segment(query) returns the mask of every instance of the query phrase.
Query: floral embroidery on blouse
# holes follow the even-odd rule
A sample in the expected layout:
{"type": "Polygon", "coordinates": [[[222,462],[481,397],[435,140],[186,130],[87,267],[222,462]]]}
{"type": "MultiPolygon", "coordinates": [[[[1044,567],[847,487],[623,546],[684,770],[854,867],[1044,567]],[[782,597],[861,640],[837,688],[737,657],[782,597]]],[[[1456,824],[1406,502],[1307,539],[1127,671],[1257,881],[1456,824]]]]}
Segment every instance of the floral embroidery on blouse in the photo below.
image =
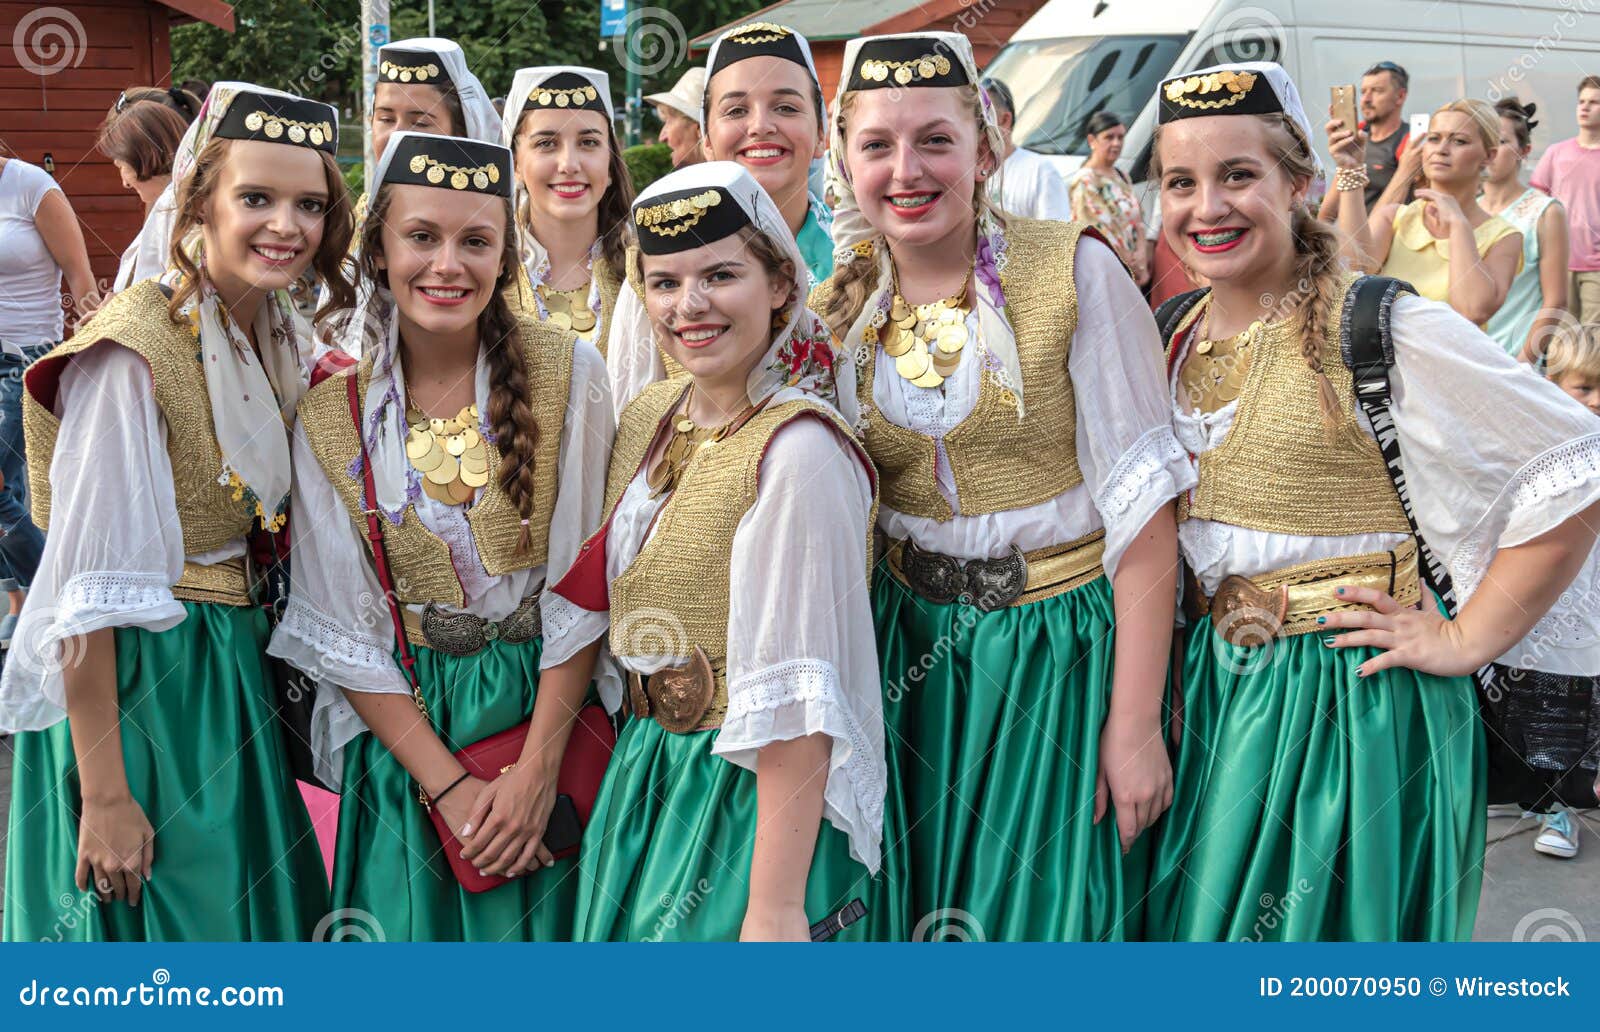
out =
{"type": "Polygon", "coordinates": [[[1131,188],[1120,176],[1107,176],[1085,166],[1068,177],[1067,183],[1074,219],[1090,224],[1105,233],[1125,265],[1133,268],[1136,261],[1142,260],[1143,246],[1142,214],[1138,201],[1131,188]]]}

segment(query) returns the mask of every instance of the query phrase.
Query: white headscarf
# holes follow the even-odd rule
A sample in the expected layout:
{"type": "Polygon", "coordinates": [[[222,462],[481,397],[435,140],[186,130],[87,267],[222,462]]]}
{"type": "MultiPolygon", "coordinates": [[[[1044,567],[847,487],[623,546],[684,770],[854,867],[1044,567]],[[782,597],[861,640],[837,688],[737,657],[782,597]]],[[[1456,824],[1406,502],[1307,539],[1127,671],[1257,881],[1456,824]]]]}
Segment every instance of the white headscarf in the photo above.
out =
{"type": "MultiPolygon", "coordinates": [[[[836,122],[830,126],[828,161],[829,185],[837,200],[833,228],[836,267],[867,259],[878,264],[877,284],[842,344],[849,361],[840,363],[840,394],[845,413],[855,423],[854,367],[875,360],[875,347],[865,343],[866,330],[881,328],[886,323],[892,299],[891,257],[884,238],[863,216],[848,177],[844,140],[836,122]]],[[[1007,315],[999,276],[1006,264],[1006,241],[1003,225],[982,211],[976,223],[975,299],[980,331],[976,345],[988,373],[1015,399],[1019,420],[1025,413],[1021,372],[1014,331],[1007,315]]],[[[969,40],[964,35],[947,32],[922,32],[857,38],[847,41],[834,109],[839,111],[864,45],[880,39],[924,39],[955,59],[974,88],[980,81],[969,40]]],[[[978,88],[984,135],[995,158],[1005,151],[996,114],[984,90],[978,88]]],[[[914,101],[920,86],[899,87],[902,100],[914,101]]],[[[989,178],[993,181],[1000,170],[996,167],[989,178]]]]}
{"type": "MultiPolygon", "coordinates": [[[[233,488],[236,496],[250,503],[262,527],[280,530],[287,509],[290,487],[289,426],[309,380],[314,348],[309,325],[297,314],[286,290],[275,291],[265,299],[254,326],[261,362],[207,280],[203,279],[182,309],[198,338],[211,411],[223,461],[222,483],[233,488]]],[[[197,118],[183,138],[174,159],[172,187],[176,194],[194,173],[198,156],[213,138],[218,125],[241,92],[286,97],[293,95],[239,81],[214,84],[197,118]]],[[[198,226],[183,241],[175,241],[204,274],[203,236],[198,226]]],[[[164,277],[169,286],[177,283],[182,275],[174,268],[164,277]]],[[[337,129],[337,111],[323,104],[327,109],[326,120],[337,129]]]]}
{"type": "MultiPolygon", "coordinates": [[[[421,37],[391,42],[384,45],[383,50],[392,49],[427,51],[436,55],[442,67],[443,75],[449,79],[459,98],[465,122],[466,136],[484,142],[498,142],[502,132],[500,116],[495,111],[491,99],[478,79],[468,68],[464,52],[456,42],[445,38],[421,37]]],[[[379,82],[397,81],[386,77],[380,72],[379,82]]]]}
{"type": "MultiPolygon", "coordinates": [[[[706,87],[702,92],[699,120],[703,136],[706,130],[707,116],[706,104],[710,95],[710,70],[716,67],[719,51],[730,36],[749,36],[752,31],[770,23],[753,22],[731,28],[718,36],[709,49],[705,66],[707,73],[706,87]]],[[[812,80],[817,84],[819,97],[821,93],[820,81],[808,41],[803,34],[787,26],[777,25],[772,27],[785,33],[796,43],[812,80]]],[[[827,125],[827,107],[825,97],[820,114],[822,124],[827,125]]]]}
{"type": "MultiPolygon", "coordinates": [[[[712,188],[724,189],[739,205],[754,228],[782,252],[794,265],[796,281],[785,323],[747,379],[747,400],[753,405],[782,388],[798,389],[836,408],[839,404],[832,339],[821,319],[805,305],[812,283],[800,250],[775,203],[743,167],[734,162],[718,161],[693,164],[675,171],[652,184],[635,200],[635,213],[669,195],[712,188]]],[[[639,280],[641,259],[637,244],[628,253],[629,278],[642,301],[643,285],[639,280]]]]}
{"type": "MultiPolygon", "coordinates": [[[[398,340],[398,309],[388,291],[375,284],[366,284],[363,294],[380,298],[382,303],[363,309],[363,316],[345,327],[345,333],[360,334],[362,347],[372,360],[370,380],[363,401],[363,425],[359,429],[373,463],[374,486],[378,504],[392,525],[401,523],[406,506],[421,497],[420,477],[403,452],[408,429],[405,417],[405,383],[398,340]]],[[[475,399],[480,415],[479,431],[487,441],[495,438],[488,421],[489,371],[481,350],[475,371],[475,399]]],[[[381,189],[393,156],[403,150],[403,140],[416,136],[462,139],[402,131],[395,133],[374,171],[373,196],[381,189]]],[[[450,190],[451,194],[473,203],[501,203],[500,197],[450,190]]],[[[347,472],[353,477],[360,478],[359,457],[347,472]]],[[[504,153],[505,166],[510,176],[510,154],[504,153]]]]}

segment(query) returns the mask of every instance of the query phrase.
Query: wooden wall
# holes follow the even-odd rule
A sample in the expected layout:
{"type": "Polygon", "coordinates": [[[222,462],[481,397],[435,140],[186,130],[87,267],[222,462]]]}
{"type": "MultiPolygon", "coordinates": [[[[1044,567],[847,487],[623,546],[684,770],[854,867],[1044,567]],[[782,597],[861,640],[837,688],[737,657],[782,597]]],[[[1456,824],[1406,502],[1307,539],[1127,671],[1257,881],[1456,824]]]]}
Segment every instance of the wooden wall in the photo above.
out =
{"type": "Polygon", "coordinates": [[[95,147],[98,128],[123,88],[132,85],[166,85],[170,72],[169,8],[142,0],[79,0],[55,4],[71,13],[82,30],[60,19],[33,22],[35,33],[47,25],[64,27],[65,33],[46,40],[62,46],[75,36],[84,44],[81,55],[51,74],[39,75],[26,64],[49,67],[63,61],[37,49],[20,54],[12,43],[18,24],[41,5],[35,3],[0,0],[0,142],[6,153],[42,167],[47,153],[54,157],[55,176],[82,222],[96,280],[111,281],[121,253],[143,223],[143,209],[135,193],[122,187],[117,170],[95,147]]]}

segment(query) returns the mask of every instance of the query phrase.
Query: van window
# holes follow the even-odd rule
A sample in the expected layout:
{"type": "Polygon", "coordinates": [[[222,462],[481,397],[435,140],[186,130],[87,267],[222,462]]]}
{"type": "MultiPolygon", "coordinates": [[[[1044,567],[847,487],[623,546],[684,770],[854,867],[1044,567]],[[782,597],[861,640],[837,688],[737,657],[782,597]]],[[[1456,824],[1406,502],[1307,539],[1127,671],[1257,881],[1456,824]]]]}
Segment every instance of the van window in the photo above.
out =
{"type": "Polygon", "coordinates": [[[1183,35],[1080,37],[1015,42],[1003,50],[983,73],[1008,84],[1018,107],[1013,133],[1015,144],[1047,154],[1088,155],[1088,149],[1083,130],[1089,116],[1100,110],[1112,110],[1129,125],[1148,104],[1189,38],[1183,35]]]}

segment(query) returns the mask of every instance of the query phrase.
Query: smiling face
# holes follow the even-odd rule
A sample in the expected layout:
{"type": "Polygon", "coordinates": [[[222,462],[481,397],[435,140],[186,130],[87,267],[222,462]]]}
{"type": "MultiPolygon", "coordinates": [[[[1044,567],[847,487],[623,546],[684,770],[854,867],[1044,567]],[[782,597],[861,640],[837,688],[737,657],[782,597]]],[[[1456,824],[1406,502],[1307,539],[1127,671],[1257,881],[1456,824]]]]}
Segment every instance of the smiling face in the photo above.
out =
{"type": "Polygon", "coordinates": [[[891,243],[919,247],[973,235],[976,217],[974,203],[978,169],[992,168],[994,160],[987,141],[981,137],[968,91],[957,87],[928,87],[902,90],[870,89],[851,94],[845,118],[845,161],[862,215],[891,243]]]}
{"type": "Polygon", "coordinates": [[[823,155],[824,141],[814,95],[815,86],[805,68],[791,61],[771,55],[743,59],[718,71],[707,84],[706,99],[707,122],[706,149],[712,160],[733,160],[746,167],[759,184],[779,203],[805,187],[811,160],[823,155]]]}
{"type": "Polygon", "coordinates": [[[321,153],[310,148],[257,141],[232,140],[205,209],[202,228],[206,274],[225,297],[235,298],[249,291],[268,292],[289,287],[307,270],[323,238],[326,213],[330,203],[327,175],[321,153]]]}
{"type": "Polygon", "coordinates": [[[1276,159],[1270,133],[1282,133],[1262,118],[1247,116],[1212,116],[1180,119],[1161,127],[1157,145],[1163,233],[1178,258],[1196,273],[1214,283],[1243,284],[1266,281],[1276,291],[1276,277],[1294,257],[1291,210],[1303,203],[1310,179],[1293,179],[1276,159]]]}
{"type": "Polygon", "coordinates": [[[382,213],[381,250],[375,262],[384,271],[402,318],[402,332],[410,325],[437,336],[450,336],[474,331],[481,312],[487,307],[503,267],[508,227],[507,203],[501,198],[418,185],[385,186],[387,201],[382,213]]]}
{"type": "Polygon", "coordinates": [[[514,147],[517,178],[528,193],[533,225],[581,221],[593,216],[610,184],[610,126],[601,112],[552,109],[527,111],[522,116],[514,147]]]}
{"type": "Polygon", "coordinates": [[[375,87],[372,122],[374,155],[381,157],[391,135],[399,131],[409,131],[439,135],[465,135],[465,127],[454,124],[453,113],[443,91],[435,86],[384,82],[375,87]]]}
{"type": "Polygon", "coordinates": [[[1473,118],[1464,112],[1442,111],[1432,116],[1428,133],[1424,140],[1426,149],[1422,167],[1431,185],[1448,189],[1452,185],[1475,181],[1479,178],[1495,152],[1486,147],[1482,134],[1473,118]]]}
{"type": "Polygon", "coordinates": [[[771,345],[773,312],[786,304],[793,289],[793,282],[769,272],[750,246],[746,233],[738,233],[695,249],[657,256],[641,255],[646,307],[658,340],[669,355],[697,379],[719,382],[744,379],[771,345]]]}

